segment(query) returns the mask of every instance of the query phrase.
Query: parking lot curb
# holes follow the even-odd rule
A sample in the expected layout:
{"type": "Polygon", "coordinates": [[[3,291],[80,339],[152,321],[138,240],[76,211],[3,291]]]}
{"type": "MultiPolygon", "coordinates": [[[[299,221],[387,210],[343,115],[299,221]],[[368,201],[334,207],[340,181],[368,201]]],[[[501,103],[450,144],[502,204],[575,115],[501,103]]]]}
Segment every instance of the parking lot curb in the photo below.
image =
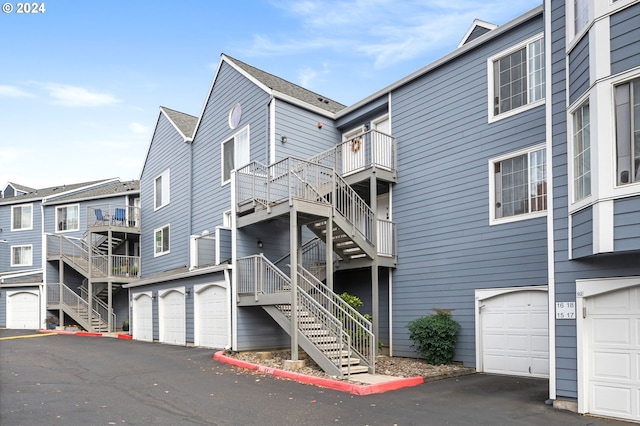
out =
{"type": "Polygon", "coordinates": [[[132,336],[127,334],[118,334],[117,338],[119,339],[128,340],[132,340],[132,336]]]}
{"type": "Polygon", "coordinates": [[[290,379],[299,382],[349,393],[355,395],[366,395],[377,394],[400,389],[419,385],[424,383],[423,377],[402,378],[371,385],[361,385],[348,382],[317,377],[269,367],[261,366],[233,358],[224,355],[224,351],[218,351],[213,356],[214,360],[235,366],[271,375],[278,377],[290,379]]]}

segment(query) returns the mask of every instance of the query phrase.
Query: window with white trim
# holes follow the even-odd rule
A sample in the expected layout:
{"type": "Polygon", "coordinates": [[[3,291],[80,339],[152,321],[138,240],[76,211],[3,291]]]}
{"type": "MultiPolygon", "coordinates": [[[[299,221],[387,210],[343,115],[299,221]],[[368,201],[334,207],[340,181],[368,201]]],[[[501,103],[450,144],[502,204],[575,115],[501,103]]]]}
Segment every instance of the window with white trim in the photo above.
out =
{"type": "Polygon", "coordinates": [[[170,247],[169,225],[154,230],[154,257],[162,255],[169,253],[170,247]]]}
{"type": "Polygon", "coordinates": [[[490,161],[490,165],[493,176],[492,187],[494,192],[490,198],[492,202],[492,220],[521,217],[525,219],[527,215],[537,214],[546,211],[547,205],[546,158],[546,149],[538,147],[531,150],[490,161]]]}
{"type": "Polygon", "coordinates": [[[75,231],[79,231],[79,205],[68,205],[66,206],[61,206],[56,208],[55,220],[56,224],[56,232],[75,231]]]}
{"type": "Polygon", "coordinates": [[[166,169],[162,174],[155,178],[154,183],[154,208],[155,210],[159,209],[164,206],[169,204],[170,200],[170,169],[166,169]]]}
{"type": "Polygon", "coordinates": [[[28,205],[13,206],[11,212],[12,215],[11,220],[11,231],[25,230],[29,230],[33,229],[33,211],[32,204],[26,204],[28,205]]]}
{"type": "Polygon", "coordinates": [[[545,95],[545,67],[544,38],[540,35],[495,56],[489,59],[489,68],[490,118],[501,118],[505,114],[511,111],[515,113],[543,100],[545,95]]]}
{"type": "Polygon", "coordinates": [[[11,267],[22,266],[32,266],[32,245],[24,245],[20,246],[11,246],[11,267]]]}
{"type": "Polygon", "coordinates": [[[579,201],[591,195],[591,171],[590,148],[590,125],[589,106],[588,102],[578,108],[573,114],[573,127],[572,131],[573,141],[572,151],[573,159],[573,195],[574,201],[579,201]]]}
{"type": "Polygon", "coordinates": [[[231,210],[228,210],[223,213],[223,226],[226,228],[231,228],[232,224],[232,214],[231,210]]]}
{"type": "Polygon", "coordinates": [[[241,130],[230,138],[222,143],[221,147],[222,177],[221,175],[222,184],[229,182],[231,175],[231,171],[250,162],[250,147],[249,126],[246,126],[241,130]]]}
{"type": "Polygon", "coordinates": [[[623,185],[640,182],[640,78],[635,79],[618,85],[614,87],[615,109],[616,141],[616,180],[618,185],[623,185]]]}

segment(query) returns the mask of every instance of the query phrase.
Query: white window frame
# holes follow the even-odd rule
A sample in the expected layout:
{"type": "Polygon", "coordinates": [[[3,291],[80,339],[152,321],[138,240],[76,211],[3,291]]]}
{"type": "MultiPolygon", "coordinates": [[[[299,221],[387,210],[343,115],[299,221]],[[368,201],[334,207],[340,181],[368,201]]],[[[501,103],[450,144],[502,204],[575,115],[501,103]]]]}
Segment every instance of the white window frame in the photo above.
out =
{"type": "MultiPolygon", "coordinates": [[[[616,91],[618,87],[624,84],[630,84],[630,97],[629,102],[630,114],[629,121],[630,129],[626,129],[631,133],[631,138],[630,142],[632,146],[629,147],[631,151],[630,153],[632,165],[633,167],[634,158],[634,154],[632,151],[634,139],[633,131],[634,125],[640,129],[640,123],[633,123],[633,94],[631,91],[632,86],[631,85],[634,80],[638,80],[640,83],[640,75],[636,74],[630,78],[626,78],[615,82],[612,84],[613,108],[614,112],[613,117],[613,159],[614,163],[613,167],[614,173],[614,184],[615,188],[637,187],[640,182],[640,176],[634,176],[633,173],[630,177],[630,181],[626,183],[619,183],[618,156],[618,124],[616,91]]],[[[636,170],[630,170],[631,173],[636,170]]]]}
{"type": "Polygon", "coordinates": [[[80,208],[79,204],[71,204],[67,205],[57,206],[55,210],[55,225],[54,223],[56,233],[63,233],[68,232],[79,231],[80,227],[80,208]],[[77,209],[77,225],[75,228],[59,229],[60,220],[59,215],[61,209],[68,209],[73,208],[77,209]]]}
{"type": "Polygon", "coordinates": [[[232,226],[232,211],[230,210],[228,210],[223,212],[223,227],[226,228],[231,228],[232,226]]]}
{"type": "Polygon", "coordinates": [[[240,166],[244,166],[250,162],[250,130],[249,125],[247,125],[229,137],[223,140],[220,145],[220,150],[221,160],[220,164],[221,176],[221,186],[227,185],[230,181],[231,172],[240,166]],[[230,173],[228,178],[225,177],[225,144],[232,143],[234,148],[234,152],[233,167],[227,171],[230,173]],[[240,146],[238,142],[238,136],[244,133],[246,131],[246,140],[243,146],[240,146]]]}
{"type": "MultiPolygon", "coordinates": [[[[170,253],[170,246],[171,242],[170,233],[170,224],[167,224],[163,226],[155,229],[154,232],[153,242],[154,252],[154,257],[165,255],[169,253],[170,253]],[[156,238],[156,234],[157,236],[158,232],[163,232],[166,228],[166,233],[168,236],[169,241],[168,242],[166,251],[157,251],[156,238]]],[[[161,244],[161,247],[165,245],[161,244]]]]}
{"type": "Polygon", "coordinates": [[[19,245],[11,246],[10,257],[11,255],[10,264],[11,267],[18,267],[33,266],[33,246],[30,244],[26,245],[19,245]],[[17,249],[21,249],[21,259],[22,260],[22,256],[26,255],[22,250],[28,249],[28,261],[24,261],[20,263],[15,263],[14,260],[15,257],[14,252],[17,249]]]}
{"type": "MultiPolygon", "coordinates": [[[[488,112],[488,122],[491,123],[509,117],[513,116],[541,105],[545,104],[545,89],[542,90],[542,98],[534,101],[530,101],[531,91],[529,85],[527,81],[527,102],[523,105],[499,114],[495,114],[495,86],[494,63],[498,60],[514,53],[524,48],[526,49],[526,54],[527,78],[531,73],[529,67],[530,62],[529,47],[531,44],[544,39],[544,33],[540,33],[535,36],[530,38],[499,53],[488,58],[487,62],[488,84],[488,94],[487,98],[488,112]]],[[[548,83],[545,76],[546,61],[545,59],[549,53],[545,51],[543,61],[543,68],[540,75],[546,80],[544,82],[545,88],[548,83]]],[[[544,50],[545,46],[544,40],[541,44],[544,50]]]]}
{"type": "MultiPolygon", "coordinates": [[[[23,205],[11,206],[11,231],[24,231],[33,229],[33,204],[21,204],[23,205]],[[17,209],[20,209],[20,217],[28,216],[30,224],[29,226],[22,226],[18,228],[14,227],[14,220],[17,209]],[[25,215],[24,209],[28,207],[30,209],[29,214],[25,215]]],[[[21,224],[24,221],[21,219],[21,224]]]]}
{"type": "Polygon", "coordinates": [[[153,184],[154,204],[154,211],[158,210],[164,207],[170,203],[170,168],[168,168],[160,174],[154,178],[153,184]],[[158,179],[160,179],[161,185],[160,189],[161,193],[161,200],[162,204],[158,205],[158,199],[157,201],[158,191],[158,179]]]}
{"type": "Polygon", "coordinates": [[[582,110],[585,106],[589,106],[589,155],[590,161],[589,170],[590,182],[593,182],[594,170],[592,158],[594,141],[593,133],[591,130],[591,108],[589,99],[588,97],[569,111],[568,128],[570,139],[568,149],[568,153],[570,161],[568,169],[569,175],[569,183],[570,199],[572,200],[572,204],[589,202],[593,194],[593,187],[590,183],[589,193],[579,198],[577,197],[576,190],[576,180],[578,176],[576,176],[575,161],[576,154],[575,149],[575,139],[577,130],[575,127],[575,114],[582,110]]]}
{"type": "MultiPolygon", "coordinates": [[[[489,221],[491,226],[500,224],[513,222],[546,216],[548,210],[535,211],[531,212],[530,193],[528,196],[530,212],[506,217],[496,218],[496,200],[495,167],[496,163],[526,154],[530,157],[530,154],[547,148],[547,145],[543,143],[503,155],[499,157],[493,158],[488,161],[489,193],[489,221]]],[[[548,209],[549,183],[548,178],[549,174],[548,171],[549,165],[545,164],[546,169],[545,180],[547,186],[546,201],[548,209]]],[[[527,184],[528,189],[530,190],[530,174],[531,166],[528,162],[528,170],[529,172],[527,184]]],[[[545,162],[546,164],[546,155],[545,162]]]]}

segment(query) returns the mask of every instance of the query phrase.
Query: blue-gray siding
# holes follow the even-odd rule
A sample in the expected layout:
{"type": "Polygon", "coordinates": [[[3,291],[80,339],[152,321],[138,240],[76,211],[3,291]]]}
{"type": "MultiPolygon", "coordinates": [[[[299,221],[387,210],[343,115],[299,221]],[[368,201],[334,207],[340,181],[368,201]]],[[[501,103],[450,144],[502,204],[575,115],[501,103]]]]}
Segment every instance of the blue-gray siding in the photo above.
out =
{"type": "Polygon", "coordinates": [[[464,56],[393,92],[390,106],[393,112],[392,131],[398,140],[398,158],[399,180],[393,191],[393,219],[398,222],[399,264],[393,275],[393,317],[394,355],[415,356],[405,325],[413,319],[433,312],[432,308],[452,308],[454,319],[461,324],[455,359],[475,367],[475,333],[474,290],[484,288],[541,285],[547,285],[546,218],[542,217],[489,226],[489,186],[488,161],[493,158],[545,142],[545,113],[543,105],[489,124],[487,106],[487,58],[543,31],[542,15],[538,15],[522,26],[478,47],[464,56]]]}
{"type": "Polygon", "coordinates": [[[640,4],[637,3],[612,15],[610,19],[611,55],[611,70],[612,74],[616,74],[638,66],[640,66],[640,4]]]}
{"type": "Polygon", "coordinates": [[[615,200],[614,207],[614,249],[616,252],[621,251],[629,251],[633,250],[640,251],[640,197],[632,197],[615,200]]]}
{"type": "Polygon", "coordinates": [[[17,272],[25,270],[37,269],[41,267],[42,251],[42,241],[41,220],[42,216],[40,204],[38,201],[31,203],[18,203],[11,205],[6,205],[0,206],[0,228],[2,231],[0,238],[6,240],[6,243],[0,243],[0,271],[7,272],[17,272]],[[32,229],[28,230],[18,230],[12,231],[11,216],[11,207],[29,204],[32,206],[32,229]],[[25,266],[11,266],[12,246],[32,245],[32,264],[25,266]]]}
{"type": "MultiPolygon", "coordinates": [[[[612,256],[593,256],[583,259],[568,260],[568,185],[566,104],[567,106],[566,79],[565,1],[560,0],[552,0],[550,12],[552,45],[551,59],[552,75],[552,120],[551,124],[553,143],[554,238],[555,258],[555,299],[559,301],[575,301],[576,279],[582,279],[640,275],[640,264],[637,253],[619,254],[612,256]]],[[[558,320],[556,324],[556,389],[558,398],[577,398],[576,322],[569,320],[558,320]]],[[[620,16],[610,21],[617,26],[616,32],[620,34],[639,28],[634,19],[623,23],[620,16]]],[[[617,206],[620,200],[616,200],[616,229],[624,217],[623,210],[632,209],[631,205],[617,206]]],[[[621,72],[628,62],[616,60],[616,65],[612,67],[612,72],[621,72]]],[[[607,179],[603,175],[592,179],[607,179]]]]}
{"type": "Polygon", "coordinates": [[[593,255],[593,211],[591,207],[588,207],[572,215],[572,228],[571,232],[572,238],[572,257],[576,258],[593,255]]]}
{"type": "Polygon", "coordinates": [[[589,37],[586,33],[570,53],[569,56],[569,84],[570,102],[572,103],[588,90],[590,84],[589,67],[589,37]]]}
{"type": "Polygon", "coordinates": [[[341,141],[340,134],[336,129],[332,120],[284,101],[276,100],[276,140],[275,144],[276,152],[275,159],[278,161],[290,156],[305,159],[328,149],[334,146],[341,141]],[[287,137],[287,142],[283,144],[281,140],[282,135],[287,137]],[[322,123],[322,127],[318,127],[318,123],[322,123]]]}
{"type": "Polygon", "coordinates": [[[178,268],[189,264],[189,170],[189,147],[166,117],[161,113],[158,122],[145,163],[140,182],[141,188],[141,272],[142,276],[154,275],[162,271],[178,268]],[[170,194],[170,203],[154,211],[154,180],[169,168],[170,194]],[[154,230],[161,228],[169,224],[169,253],[154,257],[154,230]]]}

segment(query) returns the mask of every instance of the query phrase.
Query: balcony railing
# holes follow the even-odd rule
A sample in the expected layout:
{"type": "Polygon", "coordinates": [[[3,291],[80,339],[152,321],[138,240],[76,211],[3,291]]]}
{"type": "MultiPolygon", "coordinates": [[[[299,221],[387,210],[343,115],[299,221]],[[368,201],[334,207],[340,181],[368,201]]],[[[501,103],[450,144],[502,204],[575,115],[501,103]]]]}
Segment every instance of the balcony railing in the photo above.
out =
{"type": "Polygon", "coordinates": [[[95,205],[87,207],[87,222],[89,227],[94,227],[115,226],[140,229],[140,208],[135,206],[120,205],[114,204],[104,204],[100,205],[95,205]]]}
{"type": "Polygon", "coordinates": [[[328,150],[308,159],[308,161],[324,165],[335,169],[338,174],[344,176],[373,166],[394,172],[397,170],[397,147],[396,140],[393,136],[374,130],[369,130],[347,141],[343,142],[328,150]]]}
{"type": "Polygon", "coordinates": [[[112,272],[111,276],[118,277],[126,277],[135,278],[139,277],[140,267],[140,256],[111,255],[112,267],[112,272]]]}

